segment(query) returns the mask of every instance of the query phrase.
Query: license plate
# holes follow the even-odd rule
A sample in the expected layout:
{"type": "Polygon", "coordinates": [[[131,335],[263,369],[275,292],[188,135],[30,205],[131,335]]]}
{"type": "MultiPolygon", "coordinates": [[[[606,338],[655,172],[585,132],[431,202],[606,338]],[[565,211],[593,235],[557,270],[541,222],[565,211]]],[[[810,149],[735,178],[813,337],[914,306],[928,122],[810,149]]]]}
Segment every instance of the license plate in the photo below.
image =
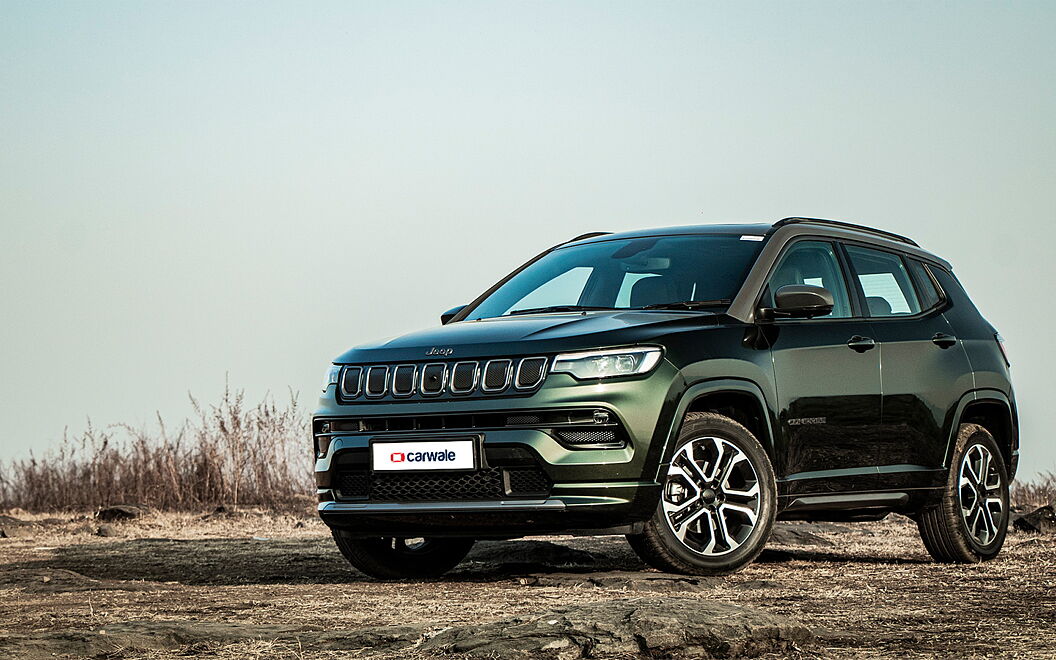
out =
{"type": "Polygon", "coordinates": [[[476,468],[475,441],[468,439],[463,440],[408,442],[376,442],[371,445],[373,471],[410,471],[429,470],[436,471],[459,470],[472,470],[476,468]]]}

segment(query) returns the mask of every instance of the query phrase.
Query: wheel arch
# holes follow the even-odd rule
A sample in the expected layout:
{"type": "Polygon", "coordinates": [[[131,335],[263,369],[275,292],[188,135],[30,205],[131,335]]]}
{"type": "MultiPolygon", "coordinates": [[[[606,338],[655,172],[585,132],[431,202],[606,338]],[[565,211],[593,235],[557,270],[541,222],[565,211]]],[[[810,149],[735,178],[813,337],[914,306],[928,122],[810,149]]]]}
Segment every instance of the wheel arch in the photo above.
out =
{"type": "Polygon", "coordinates": [[[681,398],[672,419],[656,474],[658,483],[661,474],[670,461],[676,441],[687,413],[696,412],[716,412],[727,416],[748,428],[757,438],[770,458],[774,460],[774,438],[772,417],[762,390],[757,384],[749,380],[725,378],[697,383],[686,389],[681,398]]]}
{"type": "Polygon", "coordinates": [[[1014,475],[1018,461],[1018,426],[1014,403],[1001,391],[988,389],[970,392],[961,399],[957,416],[957,422],[951,430],[946,452],[945,465],[949,464],[960,426],[967,423],[977,424],[987,429],[994,438],[1001,451],[1011,479],[1014,475]]]}

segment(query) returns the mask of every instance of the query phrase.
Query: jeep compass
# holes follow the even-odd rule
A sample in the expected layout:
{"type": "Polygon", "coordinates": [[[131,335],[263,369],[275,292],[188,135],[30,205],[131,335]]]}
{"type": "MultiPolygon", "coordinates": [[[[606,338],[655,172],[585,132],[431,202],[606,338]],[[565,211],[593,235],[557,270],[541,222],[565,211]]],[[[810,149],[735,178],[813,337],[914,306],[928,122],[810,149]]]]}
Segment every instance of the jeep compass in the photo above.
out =
{"type": "Polygon", "coordinates": [[[828,219],[788,218],[771,225],[712,225],[584,235],[541,253],[468,304],[445,312],[438,327],[348,350],[331,365],[312,425],[320,513],[345,557],[360,571],[383,580],[439,576],[463,559],[475,541],[545,534],[623,534],[644,561],[663,571],[714,575],[737,570],[759,556],[777,519],[857,521],[901,513],[915,520],[928,553],[940,562],[974,562],[995,558],[1004,541],[1009,517],[1008,486],[1019,457],[1017,412],[1002,338],[973,305],[947,262],[906,237],[828,219]]]}

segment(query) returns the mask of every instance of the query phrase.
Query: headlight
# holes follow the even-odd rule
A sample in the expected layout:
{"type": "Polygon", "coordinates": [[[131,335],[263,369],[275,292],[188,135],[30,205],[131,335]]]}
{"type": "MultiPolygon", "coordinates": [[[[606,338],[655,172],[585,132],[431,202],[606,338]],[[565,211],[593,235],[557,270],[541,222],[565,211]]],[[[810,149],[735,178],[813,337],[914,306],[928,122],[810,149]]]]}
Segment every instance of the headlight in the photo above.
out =
{"type": "Polygon", "coordinates": [[[337,365],[331,365],[327,373],[322,390],[325,392],[330,386],[338,383],[341,370],[341,366],[337,365]]]}
{"type": "Polygon", "coordinates": [[[657,347],[632,348],[562,354],[557,356],[551,369],[551,373],[567,373],[580,380],[586,380],[645,374],[654,369],[662,358],[662,350],[657,347]]]}

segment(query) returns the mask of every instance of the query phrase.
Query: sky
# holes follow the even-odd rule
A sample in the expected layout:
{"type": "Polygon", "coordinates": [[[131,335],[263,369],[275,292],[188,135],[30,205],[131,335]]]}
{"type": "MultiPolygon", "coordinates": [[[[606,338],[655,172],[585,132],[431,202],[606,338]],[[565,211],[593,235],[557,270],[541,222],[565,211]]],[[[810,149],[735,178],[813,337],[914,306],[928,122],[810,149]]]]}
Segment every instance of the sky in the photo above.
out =
{"type": "Polygon", "coordinates": [[[329,361],[352,345],[437,324],[439,312],[468,301],[531,255],[583,232],[719,222],[769,222],[792,214],[843,219],[903,233],[951,261],[974,301],[1009,342],[1022,422],[1022,477],[1056,469],[1056,447],[1046,427],[1056,352],[1043,338],[1053,326],[1056,223],[1056,2],[999,3],[423,2],[0,2],[0,460],[37,454],[91,424],[178,422],[191,412],[187,393],[215,402],[228,382],[251,398],[296,396],[310,410],[329,361]]]}

